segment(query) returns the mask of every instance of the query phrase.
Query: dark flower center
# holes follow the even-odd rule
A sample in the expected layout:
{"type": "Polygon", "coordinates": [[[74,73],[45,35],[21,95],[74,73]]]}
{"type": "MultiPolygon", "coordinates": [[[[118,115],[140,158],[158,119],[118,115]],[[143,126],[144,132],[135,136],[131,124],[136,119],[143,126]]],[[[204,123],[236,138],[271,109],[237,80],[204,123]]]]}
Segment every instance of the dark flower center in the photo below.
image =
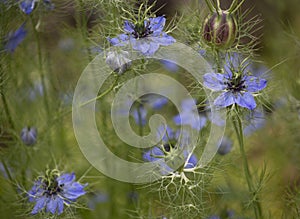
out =
{"type": "Polygon", "coordinates": [[[153,32],[150,27],[150,24],[149,21],[145,27],[144,23],[139,23],[135,25],[134,30],[132,33],[132,34],[134,37],[135,38],[143,38],[153,33],[153,32]]]}
{"type": "Polygon", "coordinates": [[[175,148],[175,143],[174,142],[170,142],[168,143],[167,143],[163,145],[164,149],[166,152],[170,152],[171,150],[171,148],[175,148]]]}
{"type": "Polygon", "coordinates": [[[240,77],[239,78],[233,79],[224,83],[227,85],[227,89],[235,93],[235,92],[239,92],[245,90],[246,87],[244,83],[246,81],[244,80],[240,77]]]}
{"type": "Polygon", "coordinates": [[[48,195],[46,196],[51,196],[56,195],[61,192],[63,191],[64,184],[59,184],[56,179],[51,179],[53,180],[46,180],[43,182],[44,194],[48,195]]]}

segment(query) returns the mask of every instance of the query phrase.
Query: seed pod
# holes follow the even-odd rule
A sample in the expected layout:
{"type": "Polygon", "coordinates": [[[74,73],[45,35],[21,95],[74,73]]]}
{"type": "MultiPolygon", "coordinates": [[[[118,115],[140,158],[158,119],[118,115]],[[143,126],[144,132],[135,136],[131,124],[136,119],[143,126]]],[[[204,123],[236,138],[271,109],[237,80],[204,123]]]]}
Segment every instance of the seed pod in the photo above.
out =
{"type": "Polygon", "coordinates": [[[22,141],[25,145],[30,146],[35,144],[37,139],[37,129],[34,127],[26,127],[22,129],[21,134],[20,133],[21,139],[22,141]]]}
{"type": "Polygon", "coordinates": [[[109,51],[106,58],[106,64],[114,71],[119,74],[123,74],[130,66],[131,64],[131,60],[128,58],[129,54],[128,52],[124,51],[109,51]]]}
{"type": "Polygon", "coordinates": [[[227,48],[231,46],[234,42],[236,37],[237,27],[237,23],[235,17],[231,14],[225,11],[221,11],[218,13],[214,13],[206,18],[205,23],[204,21],[203,37],[206,43],[209,45],[215,46],[221,48],[227,48]]]}

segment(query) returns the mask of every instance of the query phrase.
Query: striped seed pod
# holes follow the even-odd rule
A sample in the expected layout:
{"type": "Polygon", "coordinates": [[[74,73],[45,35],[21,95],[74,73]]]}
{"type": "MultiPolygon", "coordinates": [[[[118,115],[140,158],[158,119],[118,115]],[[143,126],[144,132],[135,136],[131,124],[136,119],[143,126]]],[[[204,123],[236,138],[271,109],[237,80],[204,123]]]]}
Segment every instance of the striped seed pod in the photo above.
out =
{"type": "Polygon", "coordinates": [[[203,37],[205,41],[208,45],[214,46],[220,48],[229,48],[234,42],[236,37],[237,29],[237,23],[235,17],[231,14],[225,11],[221,11],[218,13],[216,12],[206,18],[204,25],[203,33],[203,37]]]}

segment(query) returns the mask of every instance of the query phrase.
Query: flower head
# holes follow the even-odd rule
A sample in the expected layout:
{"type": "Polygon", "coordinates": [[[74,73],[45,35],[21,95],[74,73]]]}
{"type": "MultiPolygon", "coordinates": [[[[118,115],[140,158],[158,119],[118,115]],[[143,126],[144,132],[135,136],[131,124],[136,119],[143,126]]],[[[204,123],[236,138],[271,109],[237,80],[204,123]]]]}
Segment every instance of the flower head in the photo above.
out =
{"type": "Polygon", "coordinates": [[[35,144],[37,139],[37,129],[34,127],[26,127],[22,129],[20,136],[22,141],[25,145],[30,146],[35,144]]]}
{"type": "Polygon", "coordinates": [[[262,90],[266,87],[267,81],[264,79],[250,75],[246,72],[241,70],[235,66],[231,66],[232,62],[224,66],[226,71],[224,74],[216,73],[208,73],[204,75],[204,86],[214,91],[222,91],[222,93],[218,96],[214,102],[215,105],[219,107],[226,107],[235,104],[252,110],[256,107],[256,103],[253,94],[262,90]]]}
{"type": "Polygon", "coordinates": [[[176,166],[177,163],[174,163],[177,159],[183,161],[184,165],[183,164],[183,169],[188,169],[192,168],[196,166],[198,162],[196,155],[192,154],[186,150],[183,150],[183,153],[181,154],[183,144],[189,143],[189,138],[188,133],[183,133],[180,137],[180,131],[175,131],[168,126],[166,128],[162,126],[158,128],[157,137],[162,139],[161,145],[158,145],[147,151],[143,155],[143,160],[153,162],[162,158],[165,160],[161,165],[161,170],[168,173],[172,172],[178,169],[174,169],[173,166],[176,166]],[[179,138],[183,138],[180,142],[182,145],[179,145],[179,149],[176,144],[179,140],[179,138]]]}
{"type": "Polygon", "coordinates": [[[144,55],[150,56],[154,54],[158,49],[160,45],[165,46],[170,45],[175,42],[175,39],[167,34],[168,33],[163,32],[163,27],[164,29],[166,19],[162,16],[158,16],[160,17],[150,18],[143,21],[144,22],[134,24],[126,20],[124,23],[124,33],[112,39],[108,39],[113,46],[125,46],[129,44],[135,50],[140,51],[144,55]]]}
{"type": "Polygon", "coordinates": [[[27,34],[27,32],[24,27],[24,24],[22,24],[16,31],[12,32],[9,33],[6,38],[5,42],[6,42],[4,47],[7,52],[13,53],[19,44],[23,41],[27,34]]]}
{"type": "Polygon", "coordinates": [[[35,202],[35,205],[31,213],[36,214],[45,209],[45,211],[54,214],[60,215],[64,209],[64,205],[69,205],[73,202],[75,202],[78,198],[86,193],[84,189],[86,185],[83,185],[78,182],[75,182],[75,173],[70,173],[72,174],[67,173],[60,175],[56,169],[51,171],[46,171],[45,176],[40,177],[35,181],[33,186],[28,193],[29,197],[29,202],[35,202]]]}

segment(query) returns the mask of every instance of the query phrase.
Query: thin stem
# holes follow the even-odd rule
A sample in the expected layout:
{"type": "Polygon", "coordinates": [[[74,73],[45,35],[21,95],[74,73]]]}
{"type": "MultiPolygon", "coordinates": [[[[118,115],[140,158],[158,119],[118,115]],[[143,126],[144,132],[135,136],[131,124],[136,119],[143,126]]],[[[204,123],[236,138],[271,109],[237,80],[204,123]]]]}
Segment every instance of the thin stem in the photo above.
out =
{"type": "Polygon", "coordinates": [[[14,131],[15,127],[14,122],[13,123],[12,117],[10,113],[10,112],[6,98],[3,92],[1,92],[1,98],[3,103],[4,109],[4,110],[8,119],[8,121],[10,125],[10,126],[14,131]]]}
{"type": "Polygon", "coordinates": [[[9,169],[6,164],[5,160],[2,158],[1,157],[1,161],[5,171],[7,175],[9,180],[10,180],[12,183],[13,179],[10,173],[9,169]]]}
{"type": "Polygon", "coordinates": [[[38,61],[38,67],[41,81],[43,89],[44,97],[44,102],[47,114],[50,119],[49,113],[50,115],[50,110],[48,100],[48,96],[46,87],[45,76],[43,66],[42,53],[41,49],[41,45],[38,31],[36,29],[33,17],[31,15],[31,21],[33,30],[36,40],[37,47],[38,61]]]}
{"type": "Polygon", "coordinates": [[[213,13],[214,12],[214,8],[211,2],[209,1],[211,0],[205,0],[206,4],[207,5],[210,12],[213,13]]]}
{"type": "Polygon", "coordinates": [[[261,207],[258,195],[257,195],[253,185],[252,176],[250,172],[249,166],[245,150],[244,145],[244,140],[242,123],[240,117],[237,115],[233,121],[234,128],[237,135],[238,140],[243,161],[243,166],[246,179],[248,187],[248,189],[250,193],[254,198],[253,203],[254,207],[255,217],[258,219],[263,219],[261,207]]]}

